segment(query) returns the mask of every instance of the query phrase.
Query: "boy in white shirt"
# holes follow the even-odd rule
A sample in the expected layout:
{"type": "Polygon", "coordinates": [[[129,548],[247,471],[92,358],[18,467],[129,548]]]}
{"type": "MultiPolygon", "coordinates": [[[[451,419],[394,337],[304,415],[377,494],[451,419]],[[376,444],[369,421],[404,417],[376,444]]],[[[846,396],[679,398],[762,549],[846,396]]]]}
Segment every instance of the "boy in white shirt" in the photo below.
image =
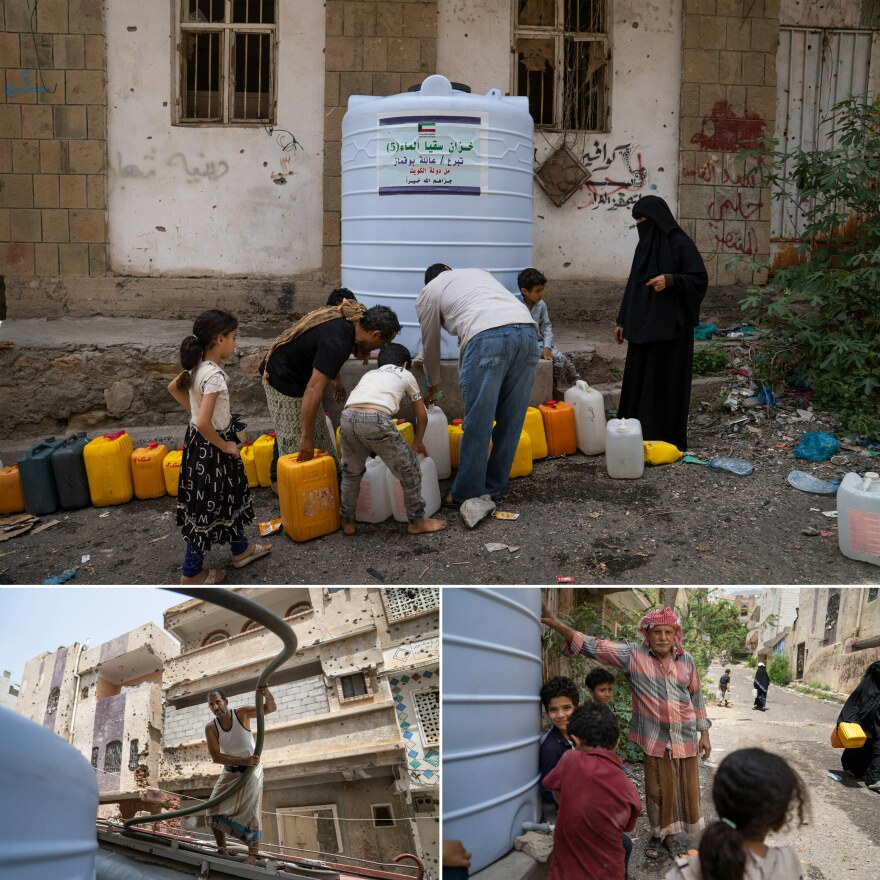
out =
{"type": "Polygon", "coordinates": [[[370,455],[377,455],[401,483],[407,514],[409,535],[441,531],[445,526],[445,521],[424,516],[424,501],[421,495],[421,469],[415,453],[428,455],[422,439],[427,426],[427,413],[416,379],[408,369],[413,358],[405,346],[392,343],[381,349],[378,358],[379,369],[366,372],[348,398],[340,419],[340,436],[342,456],[341,507],[342,530],[345,535],[355,535],[355,516],[360,485],[365,469],[365,462],[370,455]],[[414,441],[411,449],[392,420],[405,396],[411,401],[416,418],[414,441]]]}

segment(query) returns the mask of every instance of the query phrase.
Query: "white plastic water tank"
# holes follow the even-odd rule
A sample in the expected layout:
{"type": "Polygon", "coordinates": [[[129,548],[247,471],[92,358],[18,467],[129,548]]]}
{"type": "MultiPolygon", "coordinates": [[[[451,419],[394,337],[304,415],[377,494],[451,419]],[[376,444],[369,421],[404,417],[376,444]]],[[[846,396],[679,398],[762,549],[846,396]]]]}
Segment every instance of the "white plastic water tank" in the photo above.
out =
{"type": "MultiPolygon", "coordinates": [[[[515,294],[517,273],[532,263],[533,125],[526,97],[506,97],[498,88],[477,96],[454,86],[443,76],[433,75],[424,80],[419,90],[387,97],[351,96],[343,123],[341,158],[341,281],[367,306],[383,304],[395,309],[403,329],[397,339],[414,353],[421,351],[421,336],[415,311],[415,300],[424,283],[425,268],[440,261],[454,268],[484,268],[515,294]]],[[[443,333],[441,357],[457,358],[457,340],[443,333]]]]}
{"type": "Polygon", "coordinates": [[[443,837],[461,840],[472,856],[471,874],[507,854],[526,821],[536,821],[540,818],[539,772],[538,763],[541,713],[539,693],[542,682],[540,588],[464,588],[444,590],[443,625],[443,837]]]}
{"type": "Polygon", "coordinates": [[[98,789],[95,771],[83,755],[56,734],[0,706],[0,778],[3,782],[0,792],[0,876],[3,880],[32,880],[94,878],[97,844],[95,824],[98,806],[98,789]]]}

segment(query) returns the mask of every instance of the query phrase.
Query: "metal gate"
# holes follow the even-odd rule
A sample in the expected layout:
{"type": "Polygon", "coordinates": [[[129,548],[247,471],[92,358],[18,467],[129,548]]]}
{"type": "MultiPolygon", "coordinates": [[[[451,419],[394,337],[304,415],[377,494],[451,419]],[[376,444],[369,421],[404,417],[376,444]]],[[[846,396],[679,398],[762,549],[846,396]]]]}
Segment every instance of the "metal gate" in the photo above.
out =
{"type": "MultiPolygon", "coordinates": [[[[799,147],[806,149],[837,147],[837,140],[827,121],[833,107],[850,95],[866,96],[869,85],[872,34],[871,30],[844,30],[783,27],[780,32],[777,60],[777,107],[776,130],[777,148],[788,154],[799,147]]],[[[792,196],[793,183],[774,187],[771,218],[771,237],[773,241],[798,240],[803,227],[801,211],[797,203],[788,198],[776,196],[781,191],[792,196]]],[[[794,163],[787,162],[784,176],[788,181],[794,163]]]]}

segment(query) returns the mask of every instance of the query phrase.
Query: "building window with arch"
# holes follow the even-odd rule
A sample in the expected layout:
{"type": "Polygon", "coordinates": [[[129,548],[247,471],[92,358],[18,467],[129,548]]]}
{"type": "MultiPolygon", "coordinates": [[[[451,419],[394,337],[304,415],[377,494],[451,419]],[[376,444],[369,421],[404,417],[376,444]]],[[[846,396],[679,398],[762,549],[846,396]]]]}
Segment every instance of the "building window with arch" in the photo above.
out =
{"type": "Polygon", "coordinates": [[[120,772],[121,767],[122,743],[119,739],[107,743],[105,748],[104,767],[104,772],[116,773],[120,772]]]}
{"type": "Polygon", "coordinates": [[[608,0],[513,0],[515,36],[513,93],[528,98],[530,112],[537,127],[552,130],[608,131],[609,127],[609,95],[608,0]]]}
{"type": "Polygon", "coordinates": [[[261,628],[261,624],[253,620],[248,620],[242,627],[240,631],[241,634],[261,628]]]}
{"type": "Polygon", "coordinates": [[[57,710],[60,697],[60,688],[56,687],[50,691],[47,703],[46,714],[52,714],[57,710]]]}
{"type": "Polygon", "coordinates": [[[139,760],[138,756],[139,750],[139,743],[138,739],[132,739],[130,743],[130,752],[128,766],[129,770],[136,771],[139,765],[139,760]]]}
{"type": "Polygon", "coordinates": [[[202,640],[202,647],[204,647],[222,642],[229,639],[229,633],[225,630],[220,629],[211,632],[202,640]]]}
{"type": "Polygon", "coordinates": [[[313,610],[310,603],[306,601],[300,601],[289,607],[285,613],[285,618],[288,618],[305,614],[313,610]]]}
{"type": "MultiPolygon", "coordinates": [[[[178,91],[175,122],[179,124],[208,123],[215,125],[274,124],[276,112],[277,53],[277,0],[177,0],[175,73],[178,91]]],[[[295,148],[296,142],[294,138],[289,148],[295,148]]]]}

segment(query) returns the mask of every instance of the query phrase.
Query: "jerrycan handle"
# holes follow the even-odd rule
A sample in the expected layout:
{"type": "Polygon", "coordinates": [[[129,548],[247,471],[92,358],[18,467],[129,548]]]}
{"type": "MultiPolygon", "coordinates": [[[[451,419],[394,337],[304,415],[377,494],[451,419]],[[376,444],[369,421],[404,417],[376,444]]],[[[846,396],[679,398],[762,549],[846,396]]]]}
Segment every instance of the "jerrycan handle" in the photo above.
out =
{"type": "Polygon", "coordinates": [[[866,472],[863,479],[863,491],[867,492],[870,491],[875,484],[880,484],[880,474],[873,472],[866,472]]]}
{"type": "Polygon", "coordinates": [[[576,387],[580,390],[584,392],[589,393],[592,389],[588,382],[582,379],[578,379],[576,383],[576,387]]]}

